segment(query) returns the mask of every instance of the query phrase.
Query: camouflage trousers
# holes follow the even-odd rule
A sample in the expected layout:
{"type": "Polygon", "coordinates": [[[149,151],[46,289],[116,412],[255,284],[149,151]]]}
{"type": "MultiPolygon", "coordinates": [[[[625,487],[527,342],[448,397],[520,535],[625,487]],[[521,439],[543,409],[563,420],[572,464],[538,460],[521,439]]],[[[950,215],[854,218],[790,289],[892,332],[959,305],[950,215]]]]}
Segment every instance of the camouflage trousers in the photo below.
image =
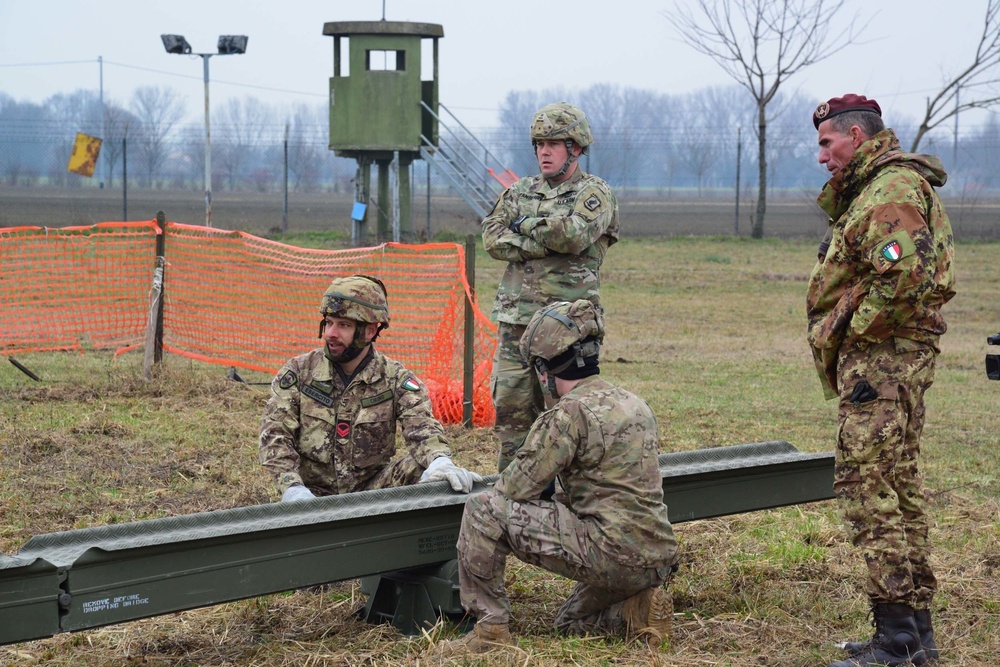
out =
{"type": "Polygon", "coordinates": [[[928,523],[921,475],[918,468],[921,434],[925,419],[924,394],[933,382],[936,353],[930,346],[903,339],[890,339],[862,350],[841,351],[838,361],[838,385],[840,389],[839,424],[834,487],[852,544],[861,549],[868,571],[866,592],[873,603],[906,603],[918,609],[928,609],[938,585],[929,563],[928,523]],[[862,391],[861,381],[866,381],[874,391],[862,391]]]}
{"type": "Polygon", "coordinates": [[[626,629],[621,610],[625,599],[642,590],[665,583],[670,575],[671,565],[655,568],[639,568],[622,565],[595,546],[584,523],[563,504],[552,501],[539,500],[523,502],[512,501],[492,488],[467,499],[457,545],[462,606],[481,622],[503,624],[510,622],[510,606],[504,586],[504,573],[508,555],[512,553],[520,560],[578,582],[556,615],[554,625],[561,633],[578,635],[601,633],[623,635],[626,629]]]}
{"type": "Polygon", "coordinates": [[[498,343],[493,362],[491,389],[496,416],[494,430],[500,441],[498,468],[501,473],[514,458],[535,419],[544,409],[543,395],[535,371],[520,358],[519,341],[527,326],[498,323],[498,343]]]}

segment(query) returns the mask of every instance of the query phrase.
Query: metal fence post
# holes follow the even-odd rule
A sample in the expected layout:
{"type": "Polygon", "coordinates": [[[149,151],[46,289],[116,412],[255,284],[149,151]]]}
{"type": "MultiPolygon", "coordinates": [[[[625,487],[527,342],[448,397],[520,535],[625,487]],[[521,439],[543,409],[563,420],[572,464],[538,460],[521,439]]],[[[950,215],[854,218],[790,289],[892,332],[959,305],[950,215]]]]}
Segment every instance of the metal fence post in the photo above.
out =
{"type": "Polygon", "coordinates": [[[475,297],[475,261],[476,241],[474,235],[470,234],[466,236],[465,249],[465,270],[466,278],[470,288],[470,298],[466,298],[464,318],[464,350],[463,383],[463,425],[469,429],[473,423],[473,394],[475,359],[475,336],[474,305],[471,297],[475,297]]]}
{"type": "Polygon", "coordinates": [[[165,269],[165,215],[163,211],[159,211],[155,218],[159,231],[156,238],[156,250],[154,276],[151,291],[150,307],[146,333],[146,342],[144,358],[144,376],[148,381],[152,376],[152,365],[162,362],[163,342],[164,275],[165,269]]]}

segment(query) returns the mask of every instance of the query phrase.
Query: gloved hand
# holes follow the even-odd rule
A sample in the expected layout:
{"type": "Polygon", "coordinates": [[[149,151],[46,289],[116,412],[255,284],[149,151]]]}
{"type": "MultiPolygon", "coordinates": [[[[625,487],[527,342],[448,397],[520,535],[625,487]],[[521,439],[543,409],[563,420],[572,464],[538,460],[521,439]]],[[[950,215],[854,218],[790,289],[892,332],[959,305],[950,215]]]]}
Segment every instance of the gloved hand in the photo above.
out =
{"type": "Polygon", "coordinates": [[[522,215],[510,224],[509,229],[513,232],[517,234],[521,234],[521,225],[527,220],[527,216],[522,215]]]}
{"type": "Polygon", "coordinates": [[[294,502],[312,499],[316,497],[309,489],[301,485],[294,485],[287,488],[282,497],[282,502],[294,502]]]}
{"type": "Polygon", "coordinates": [[[457,466],[448,457],[442,456],[433,460],[420,477],[419,483],[447,480],[454,491],[466,493],[470,492],[474,483],[483,481],[482,476],[476,473],[457,466]]]}

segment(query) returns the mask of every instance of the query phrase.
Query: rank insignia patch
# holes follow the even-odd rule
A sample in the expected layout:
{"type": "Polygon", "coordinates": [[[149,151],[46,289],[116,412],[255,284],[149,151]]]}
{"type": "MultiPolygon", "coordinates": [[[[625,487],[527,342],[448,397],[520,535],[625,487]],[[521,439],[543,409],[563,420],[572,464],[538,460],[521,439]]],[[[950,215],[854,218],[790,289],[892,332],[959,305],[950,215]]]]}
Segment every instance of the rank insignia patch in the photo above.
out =
{"type": "Polygon", "coordinates": [[[403,381],[401,386],[406,390],[414,392],[420,390],[420,385],[414,377],[410,376],[405,380],[403,381]]]}
{"type": "Polygon", "coordinates": [[[343,421],[339,421],[336,425],[336,437],[344,439],[349,438],[351,430],[351,426],[349,422],[343,421]]]}
{"type": "Polygon", "coordinates": [[[884,246],[880,251],[882,256],[887,260],[894,262],[898,260],[902,253],[899,243],[895,241],[891,241],[884,246]]]}
{"type": "Polygon", "coordinates": [[[282,375],[279,380],[279,387],[283,389],[289,389],[297,383],[297,376],[293,371],[289,370],[282,375]]]}
{"type": "Polygon", "coordinates": [[[600,198],[595,195],[593,195],[585,201],[584,205],[588,210],[593,211],[600,207],[602,202],[601,202],[600,198]]]}

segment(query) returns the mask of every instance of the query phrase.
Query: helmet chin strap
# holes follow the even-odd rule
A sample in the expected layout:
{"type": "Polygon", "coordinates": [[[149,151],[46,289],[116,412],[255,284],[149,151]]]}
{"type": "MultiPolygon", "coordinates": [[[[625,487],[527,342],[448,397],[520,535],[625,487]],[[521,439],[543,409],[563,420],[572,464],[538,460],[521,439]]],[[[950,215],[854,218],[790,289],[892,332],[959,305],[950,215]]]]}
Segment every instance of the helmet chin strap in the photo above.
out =
{"type": "Polygon", "coordinates": [[[546,375],[546,382],[541,384],[542,390],[550,396],[554,400],[556,401],[561,397],[556,387],[555,379],[555,375],[549,370],[545,361],[540,358],[535,358],[535,368],[537,373],[546,375]]]}
{"type": "MultiPolygon", "coordinates": [[[[578,158],[578,156],[573,154],[574,141],[566,138],[565,143],[568,155],[568,158],[559,171],[551,176],[546,177],[547,180],[552,180],[561,178],[578,158]]],[[[537,146],[536,144],[535,149],[537,155],[537,146]]]]}

